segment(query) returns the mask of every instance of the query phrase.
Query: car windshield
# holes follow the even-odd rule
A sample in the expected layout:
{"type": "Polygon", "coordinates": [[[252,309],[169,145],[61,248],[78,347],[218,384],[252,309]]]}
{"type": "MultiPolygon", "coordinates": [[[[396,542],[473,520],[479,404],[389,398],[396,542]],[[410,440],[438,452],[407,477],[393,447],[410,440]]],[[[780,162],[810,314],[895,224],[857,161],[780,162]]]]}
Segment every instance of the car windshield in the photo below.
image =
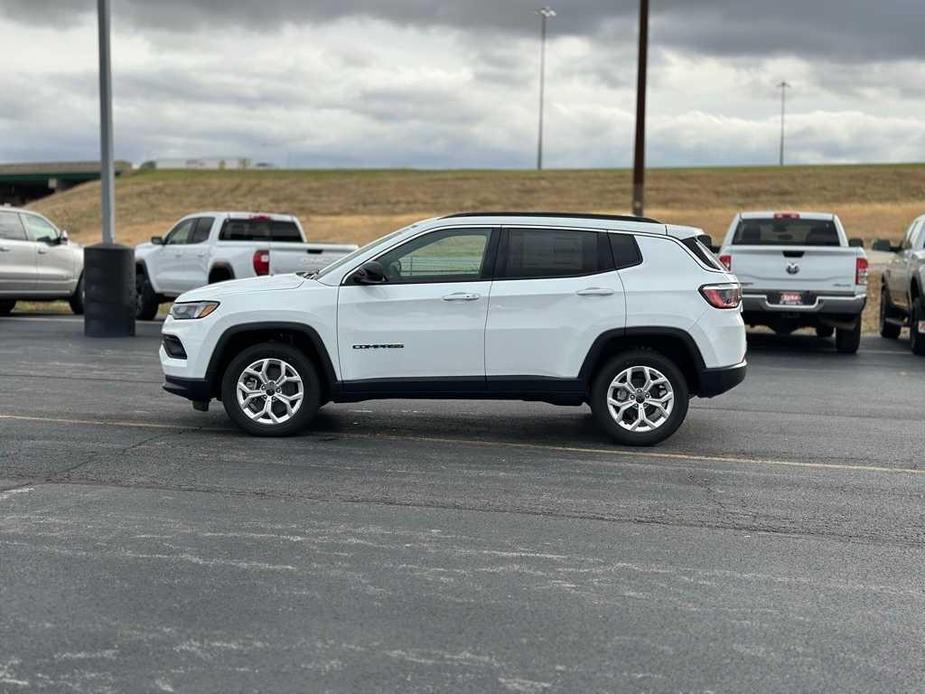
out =
{"type": "Polygon", "coordinates": [[[379,238],[340,258],[336,261],[326,266],[319,271],[308,276],[316,279],[320,279],[343,266],[351,262],[356,258],[375,248],[384,244],[399,235],[417,226],[418,222],[399,229],[379,238]]]}
{"type": "Polygon", "coordinates": [[[732,245],[775,246],[839,246],[839,236],[833,220],[803,219],[791,217],[775,217],[773,218],[750,218],[740,220],[732,241],[732,245]]]}

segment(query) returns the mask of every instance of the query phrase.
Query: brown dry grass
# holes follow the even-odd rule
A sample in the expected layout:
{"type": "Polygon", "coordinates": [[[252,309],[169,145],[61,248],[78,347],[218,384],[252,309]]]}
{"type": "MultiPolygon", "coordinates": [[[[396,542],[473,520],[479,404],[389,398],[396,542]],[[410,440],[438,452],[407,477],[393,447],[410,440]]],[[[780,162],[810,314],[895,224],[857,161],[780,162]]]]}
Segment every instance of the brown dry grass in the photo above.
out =
{"type": "MultiPolygon", "coordinates": [[[[229,209],[289,212],[299,216],[313,240],[363,243],[416,219],[464,210],[540,210],[626,212],[631,196],[630,172],[621,170],[479,171],[342,170],[336,171],[140,171],[117,181],[117,224],[120,241],[132,244],[167,230],[176,219],[191,212],[209,209],[229,209]]],[[[815,209],[839,213],[853,236],[899,238],[909,221],[925,209],[925,165],[680,169],[659,169],[648,172],[648,213],[665,221],[700,226],[719,239],[735,212],[742,209],[815,209]]],[[[34,206],[71,231],[76,240],[87,243],[99,238],[99,184],[88,184],[37,202],[34,206]]]]}

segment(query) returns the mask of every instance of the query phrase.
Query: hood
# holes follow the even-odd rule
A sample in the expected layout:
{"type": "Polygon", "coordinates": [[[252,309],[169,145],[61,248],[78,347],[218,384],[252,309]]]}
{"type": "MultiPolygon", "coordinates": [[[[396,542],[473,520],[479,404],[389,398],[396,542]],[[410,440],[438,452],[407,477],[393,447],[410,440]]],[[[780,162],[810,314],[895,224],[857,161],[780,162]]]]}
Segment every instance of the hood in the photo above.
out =
{"type": "Polygon", "coordinates": [[[306,280],[297,274],[282,274],[280,275],[265,276],[221,282],[204,286],[184,293],[176,301],[181,302],[219,299],[224,296],[267,291],[289,290],[299,288],[306,280]]]}

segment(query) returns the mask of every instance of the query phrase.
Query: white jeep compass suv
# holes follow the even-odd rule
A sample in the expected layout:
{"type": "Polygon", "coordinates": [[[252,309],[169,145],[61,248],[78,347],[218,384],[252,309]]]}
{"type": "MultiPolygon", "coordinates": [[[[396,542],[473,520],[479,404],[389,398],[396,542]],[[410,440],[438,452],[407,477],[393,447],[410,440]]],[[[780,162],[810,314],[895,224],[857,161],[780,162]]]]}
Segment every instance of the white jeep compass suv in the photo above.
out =
{"type": "Polygon", "coordinates": [[[745,377],[745,329],[740,313],[741,287],[699,240],[702,231],[633,217],[548,213],[465,213],[427,220],[393,232],[312,275],[291,274],[224,282],[181,294],[164,324],[160,355],[168,391],[190,399],[200,411],[218,397],[231,420],[254,435],[288,435],[305,428],[323,402],[351,402],[382,398],[479,398],[529,400],[577,406],[588,402],[602,428],[621,444],[650,445],[666,439],[684,422],[690,396],[712,397],[737,385],[745,377]]]}

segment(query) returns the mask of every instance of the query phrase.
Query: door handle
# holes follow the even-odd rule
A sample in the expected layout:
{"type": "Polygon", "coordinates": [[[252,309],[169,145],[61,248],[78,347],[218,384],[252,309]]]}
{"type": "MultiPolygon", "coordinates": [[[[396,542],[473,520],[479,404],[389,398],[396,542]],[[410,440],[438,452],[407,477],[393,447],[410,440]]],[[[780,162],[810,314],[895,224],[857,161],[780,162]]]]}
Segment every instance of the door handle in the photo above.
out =
{"type": "Polygon", "coordinates": [[[580,296],[608,296],[615,293],[614,289],[601,287],[592,287],[583,289],[577,291],[576,294],[580,296]]]}
{"type": "Polygon", "coordinates": [[[38,254],[46,254],[48,253],[48,249],[44,248],[40,248],[37,250],[38,254]]]}
{"type": "Polygon", "coordinates": [[[12,250],[8,247],[0,247],[0,252],[9,252],[12,250]]]}
{"type": "Polygon", "coordinates": [[[443,297],[443,301],[474,301],[480,299],[480,294],[476,293],[464,293],[460,292],[447,295],[443,297]]]}
{"type": "Polygon", "coordinates": [[[197,253],[197,257],[201,258],[206,256],[207,254],[204,252],[200,252],[202,253],[197,253]]]}

